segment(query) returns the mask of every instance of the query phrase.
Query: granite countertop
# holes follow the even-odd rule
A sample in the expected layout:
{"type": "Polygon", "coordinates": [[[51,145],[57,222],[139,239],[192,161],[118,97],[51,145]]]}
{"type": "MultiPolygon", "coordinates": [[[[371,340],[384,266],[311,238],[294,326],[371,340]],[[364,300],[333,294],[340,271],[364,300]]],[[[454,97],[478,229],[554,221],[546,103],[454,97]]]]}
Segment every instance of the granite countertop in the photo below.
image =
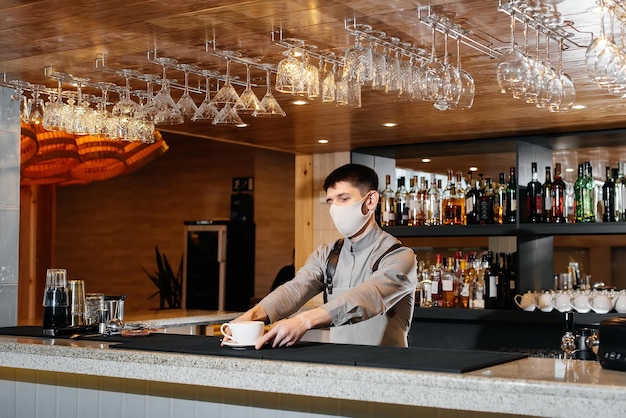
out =
{"type": "Polygon", "coordinates": [[[109,349],[109,343],[26,337],[0,336],[0,367],[18,368],[194,385],[310,396],[456,409],[573,418],[594,416],[599,413],[604,417],[622,417],[626,407],[626,373],[602,369],[599,363],[590,361],[534,358],[528,358],[463,374],[408,371],[404,370],[342,366],[300,362],[291,362],[232,357],[189,355],[118,349],[109,349]]]}

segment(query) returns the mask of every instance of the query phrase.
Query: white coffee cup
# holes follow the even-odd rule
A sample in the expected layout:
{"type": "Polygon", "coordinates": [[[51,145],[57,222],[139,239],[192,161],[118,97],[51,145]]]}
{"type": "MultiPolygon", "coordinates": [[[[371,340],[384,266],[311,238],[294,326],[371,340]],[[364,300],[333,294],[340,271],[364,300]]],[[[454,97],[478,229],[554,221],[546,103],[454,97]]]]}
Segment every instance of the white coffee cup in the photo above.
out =
{"type": "Polygon", "coordinates": [[[237,322],[225,323],[220,326],[220,331],[225,338],[231,342],[243,345],[255,345],[258,338],[262,336],[264,332],[264,322],[260,321],[243,321],[241,322],[237,322]]]}

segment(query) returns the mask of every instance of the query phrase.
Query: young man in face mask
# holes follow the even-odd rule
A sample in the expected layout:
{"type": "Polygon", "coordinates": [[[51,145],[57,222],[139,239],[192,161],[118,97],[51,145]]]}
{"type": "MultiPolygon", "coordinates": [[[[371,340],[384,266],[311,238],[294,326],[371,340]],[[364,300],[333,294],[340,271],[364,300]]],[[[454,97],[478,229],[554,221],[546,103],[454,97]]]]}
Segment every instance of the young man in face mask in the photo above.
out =
{"type": "Polygon", "coordinates": [[[324,185],[332,219],[337,229],[344,237],[344,242],[339,253],[331,286],[325,285],[328,260],[335,243],[324,244],[311,254],[303,267],[299,269],[293,279],[274,290],[255,306],[234,321],[253,320],[270,321],[275,325],[257,341],[256,348],[260,349],[266,342],[273,347],[294,345],[309,329],[331,327],[331,342],[372,345],[408,346],[407,337],[412,319],[414,295],[417,278],[416,256],[410,248],[402,247],[397,239],[380,228],[373,217],[379,199],[377,174],[371,168],[357,164],[348,164],[334,170],[325,180],[324,185]],[[322,291],[326,291],[327,302],[319,307],[288,317],[296,312],[309,300],[322,291]]]}

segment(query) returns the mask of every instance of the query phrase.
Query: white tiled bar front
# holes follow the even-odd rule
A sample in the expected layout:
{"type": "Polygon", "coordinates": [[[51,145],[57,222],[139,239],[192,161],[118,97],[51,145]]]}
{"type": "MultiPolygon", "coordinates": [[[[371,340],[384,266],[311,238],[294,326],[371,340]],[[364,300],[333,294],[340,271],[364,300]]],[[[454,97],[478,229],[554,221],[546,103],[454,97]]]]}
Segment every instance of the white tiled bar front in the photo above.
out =
{"type": "Polygon", "coordinates": [[[0,417],[82,417],[88,411],[90,417],[194,417],[198,416],[231,417],[359,416],[430,416],[434,417],[483,416],[487,413],[575,418],[592,416],[623,417],[626,410],[626,373],[602,369],[598,362],[529,358],[464,374],[423,372],[210,356],[188,355],[110,349],[103,343],[3,336],[0,342],[0,417]]]}

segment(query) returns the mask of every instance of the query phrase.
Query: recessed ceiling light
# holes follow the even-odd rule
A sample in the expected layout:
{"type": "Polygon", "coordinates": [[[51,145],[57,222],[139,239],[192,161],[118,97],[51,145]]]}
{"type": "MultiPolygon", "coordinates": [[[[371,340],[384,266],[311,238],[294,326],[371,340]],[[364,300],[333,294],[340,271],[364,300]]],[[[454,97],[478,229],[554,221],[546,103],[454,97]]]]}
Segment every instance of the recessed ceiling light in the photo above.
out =
{"type": "Polygon", "coordinates": [[[292,104],[297,105],[305,105],[309,103],[308,101],[302,99],[298,99],[291,102],[292,104]]]}
{"type": "Polygon", "coordinates": [[[566,168],[565,171],[569,173],[574,172],[574,169],[572,168],[566,168]]]}
{"type": "Polygon", "coordinates": [[[319,139],[318,142],[320,144],[326,144],[330,141],[327,139],[319,139]]]}
{"type": "Polygon", "coordinates": [[[474,171],[478,171],[478,168],[474,166],[470,166],[472,167],[469,167],[469,171],[476,172],[474,171]]]}
{"type": "Polygon", "coordinates": [[[429,158],[422,158],[421,162],[426,163],[430,163],[431,161],[431,159],[429,158]]]}
{"type": "Polygon", "coordinates": [[[397,123],[389,122],[385,123],[383,123],[383,126],[386,127],[393,127],[397,126],[397,123]]]}

